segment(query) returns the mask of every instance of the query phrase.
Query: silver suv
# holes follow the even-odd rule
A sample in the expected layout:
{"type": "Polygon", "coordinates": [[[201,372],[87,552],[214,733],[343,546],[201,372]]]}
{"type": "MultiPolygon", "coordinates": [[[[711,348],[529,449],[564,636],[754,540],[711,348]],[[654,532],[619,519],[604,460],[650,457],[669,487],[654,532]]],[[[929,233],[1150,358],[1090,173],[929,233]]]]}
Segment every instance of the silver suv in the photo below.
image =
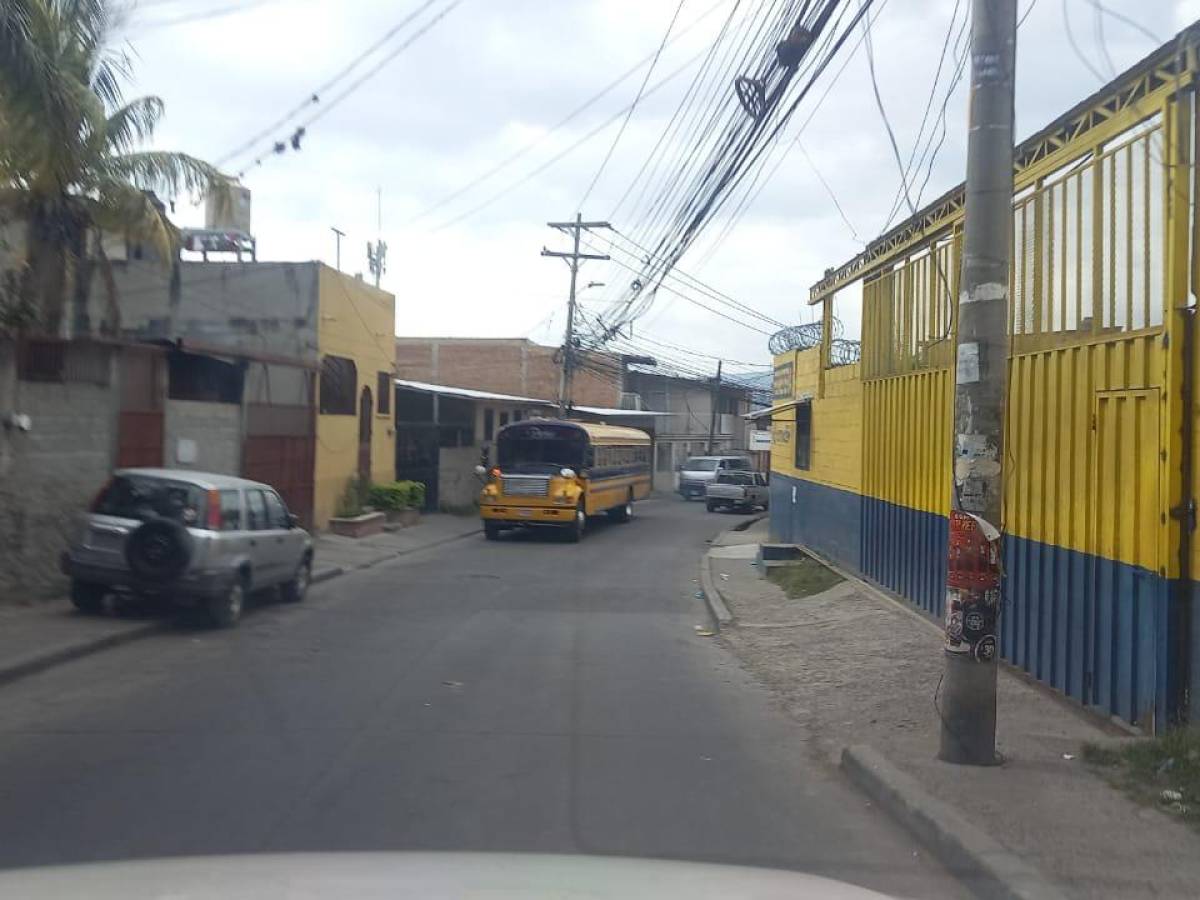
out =
{"type": "Polygon", "coordinates": [[[240,619],[247,593],[278,585],[285,601],[302,601],[310,581],[313,552],[311,536],[298,525],[275,490],[264,484],[230,476],[179,470],[140,468],[118,470],[97,496],[89,512],[80,515],[62,558],[62,569],[71,579],[71,600],[77,608],[88,613],[101,610],[105,596],[116,590],[169,597],[199,604],[216,626],[229,627],[240,619]]]}

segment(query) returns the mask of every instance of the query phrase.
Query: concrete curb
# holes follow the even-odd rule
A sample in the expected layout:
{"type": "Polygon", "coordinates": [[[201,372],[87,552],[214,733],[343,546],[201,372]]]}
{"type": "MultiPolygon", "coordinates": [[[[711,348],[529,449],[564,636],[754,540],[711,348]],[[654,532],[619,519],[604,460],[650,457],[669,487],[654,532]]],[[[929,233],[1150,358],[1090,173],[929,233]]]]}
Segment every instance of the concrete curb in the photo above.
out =
{"type": "Polygon", "coordinates": [[[898,769],[871,747],[858,745],[844,748],[839,759],[841,767],[856,785],[936,855],[943,864],[980,896],[996,900],[1062,900],[1066,896],[1043,875],[961,816],[954,808],[932,796],[912,777],[898,769]]]}
{"type": "Polygon", "coordinates": [[[314,570],[310,579],[310,584],[315,585],[332,579],[344,574],[345,570],[343,566],[332,566],[314,570]]]}
{"type": "Polygon", "coordinates": [[[712,573],[710,552],[706,552],[702,557],[700,564],[700,579],[701,591],[713,623],[714,630],[719,631],[723,627],[731,625],[733,621],[733,617],[729,610],[724,597],[717,585],[712,573]]]}
{"type": "Polygon", "coordinates": [[[170,623],[163,621],[155,621],[131,626],[126,630],[81,638],[71,642],[31,653],[17,660],[7,661],[0,666],[0,684],[10,683],[19,679],[98,652],[132,642],[166,630],[170,623]]]}
{"type": "Polygon", "coordinates": [[[335,565],[314,571],[311,583],[316,584],[339,576],[347,572],[368,569],[387,561],[438,547],[474,536],[482,532],[482,527],[476,527],[469,531],[441,538],[430,543],[382,554],[350,567],[335,565]]]}

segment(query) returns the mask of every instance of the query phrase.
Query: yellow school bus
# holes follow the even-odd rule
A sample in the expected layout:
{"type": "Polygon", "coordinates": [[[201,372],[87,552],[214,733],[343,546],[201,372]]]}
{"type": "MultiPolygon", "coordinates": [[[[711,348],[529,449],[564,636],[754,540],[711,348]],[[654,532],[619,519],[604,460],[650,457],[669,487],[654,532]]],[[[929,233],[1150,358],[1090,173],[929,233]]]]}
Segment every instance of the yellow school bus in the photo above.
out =
{"type": "Polygon", "coordinates": [[[564,529],[572,542],[583,538],[588,517],[605,513],[616,522],[627,522],[633,517],[633,503],[648,496],[651,489],[651,439],[646,433],[632,428],[550,419],[530,419],[506,426],[497,432],[495,464],[490,470],[477,466],[477,472],[487,479],[479,500],[486,538],[494,541],[504,529],[550,525],[564,529]]]}

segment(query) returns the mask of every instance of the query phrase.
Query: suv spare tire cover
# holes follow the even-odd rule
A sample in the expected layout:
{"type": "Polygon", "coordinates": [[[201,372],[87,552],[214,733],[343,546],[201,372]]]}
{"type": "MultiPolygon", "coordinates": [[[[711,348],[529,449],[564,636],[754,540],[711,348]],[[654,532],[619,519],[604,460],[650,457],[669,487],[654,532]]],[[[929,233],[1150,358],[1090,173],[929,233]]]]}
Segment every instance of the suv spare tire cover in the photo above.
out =
{"type": "Polygon", "coordinates": [[[193,553],[192,536],[182,524],[166,518],[156,518],[145,522],[127,538],[125,554],[127,563],[134,574],[148,581],[167,581],[179,575],[187,568],[193,553]]]}

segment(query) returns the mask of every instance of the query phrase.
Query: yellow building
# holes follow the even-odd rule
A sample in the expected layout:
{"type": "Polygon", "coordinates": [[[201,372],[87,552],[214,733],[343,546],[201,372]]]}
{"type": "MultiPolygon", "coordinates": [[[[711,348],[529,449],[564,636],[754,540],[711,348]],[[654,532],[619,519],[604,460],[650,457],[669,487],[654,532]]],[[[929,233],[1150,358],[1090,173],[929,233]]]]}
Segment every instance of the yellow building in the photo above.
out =
{"type": "Polygon", "coordinates": [[[325,528],[353,477],[377,483],[394,480],[394,423],[392,415],[394,366],[395,296],[321,264],[318,273],[318,353],[320,366],[316,428],[314,491],[314,527],[325,528]]]}
{"type": "MultiPolygon", "coordinates": [[[[1200,109],[1194,87],[1200,74],[1200,27],[1194,25],[1016,148],[1003,476],[1003,607],[999,651],[1010,663],[1081,703],[1153,731],[1200,718],[1200,547],[1194,535],[1194,503],[1200,492],[1198,393],[1200,320],[1195,299],[1200,281],[1200,159],[1193,136],[1200,109]]],[[[952,461],[957,305],[965,195],[960,185],[875,241],[812,287],[809,300],[823,312],[820,330],[800,325],[776,336],[770,512],[773,539],[805,544],[893,591],[936,618],[944,614],[952,461]],[[834,329],[857,294],[862,342],[840,340],[834,329]],[[850,342],[858,352],[834,353],[850,342]]]]}

